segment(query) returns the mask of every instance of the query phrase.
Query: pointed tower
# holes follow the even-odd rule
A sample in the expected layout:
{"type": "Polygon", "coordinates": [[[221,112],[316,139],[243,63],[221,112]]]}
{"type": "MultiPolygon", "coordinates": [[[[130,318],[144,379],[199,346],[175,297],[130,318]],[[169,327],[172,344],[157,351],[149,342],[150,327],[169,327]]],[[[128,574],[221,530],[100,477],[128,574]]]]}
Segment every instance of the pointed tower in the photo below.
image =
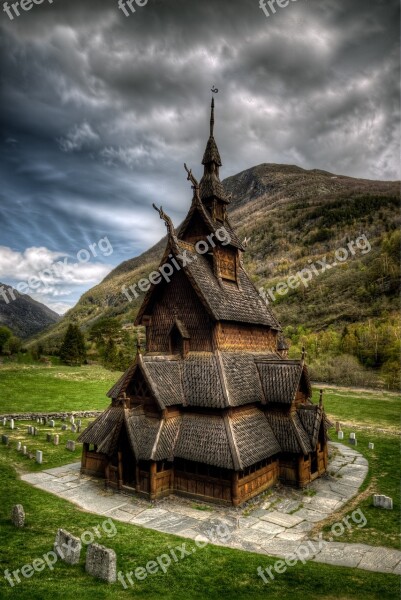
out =
{"type": "Polygon", "coordinates": [[[229,201],[220,180],[219,170],[222,165],[220,154],[214,136],[214,98],[212,98],[210,124],[210,135],[207,143],[202,162],[204,166],[204,173],[200,183],[200,197],[202,202],[210,214],[213,220],[224,222],[226,215],[226,207],[229,201]]]}

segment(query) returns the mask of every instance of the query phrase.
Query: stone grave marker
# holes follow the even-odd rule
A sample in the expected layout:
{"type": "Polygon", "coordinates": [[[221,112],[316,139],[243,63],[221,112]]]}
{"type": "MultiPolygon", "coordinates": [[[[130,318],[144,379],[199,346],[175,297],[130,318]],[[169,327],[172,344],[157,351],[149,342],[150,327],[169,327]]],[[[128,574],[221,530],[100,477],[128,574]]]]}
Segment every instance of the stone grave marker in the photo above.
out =
{"type": "Polygon", "coordinates": [[[25,445],[22,447],[22,451],[23,455],[27,455],[27,447],[25,445]]]}
{"type": "Polygon", "coordinates": [[[385,509],[389,510],[393,510],[393,499],[390,497],[383,495],[373,495],[373,505],[376,507],[385,509]]]}
{"type": "Polygon", "coordinates": [[[9,436],[3,435],[2,436],[2,443],[6,445],[8,445],[9,438],[7,437],[9,436]]]}
{"type": "Polygon", "coordinates": [[[66,449],[70,451],[75,451],[75,441],[71,440],[68,440],[66,445],[66,449]]]}
{"type": "Polygon", "coordinates": [[[21,449],[22,445],[20,441],[18,441],[17,444],[17,451],[21,451],[21,449]]]}
{"type": "Polygon", "coordinates": [[[51,433],[47,433],[46,436],[46,440],[47,442],[51,442],[53,437],[51,433]]]}
{"type": "Polygon", "coordinates": [[[67,425],[65,424],[63,424],[61,428],[62,431],[66,431],[67,429],[67,425]]]}
{"type": "Polygon", "coordinates": [[[63,561],[71,565],[74,565],[79,563],[82,544],[79,538],[74,536],[70,533],[62,529],[58,529],[55,540],[54,545],[54,550],[63,561]]]}
{"type": "Polygon", "coordinates": [[[25,512],[23,506],[20,504],[18,504],[13,506],[11,514],[11,520],[14,526],[18,528],[20,528],[24,527],[25,521],[25,512]]]}
{"type": "Polygon", "coordinates": [[[368,448],[369,450],[373,450],[374,448],[374,443],[370,442],[369,441],[368,448]]]}
{"type": "Polygon", "coordinates": [[[36,453],[36,461],[38,464],[42,464],[43,460],[43,452],[39,450],[37,450],[36,453]]]}
{"type": "Polygon", "coordinates": [[[2,423],[3,421],[3,426],[6,426],[7,423],[7,419],[5,418],[3,418],[2,423]]]}
{"type": "Polygon", "coordinates": [[[116,581],[117,563],[116,553],[111,549],[109,549],[96,543],[93,543],[88,546],[86,557],[86,563],[85,568],[87,573],[93,576],[108,582],[111,583],[116,581]]]}
{"type": "Polygon", "coordinates": [[[57,435],[54,435],[53,441],[54,445],[57,445],[55,446],[59,445],[59,435],[55,434],[57,435]]]}
{"type": "Polygon", "coordinates": [[[50,428],[54,428],[55,426],[55,422],[54,420],[50,420],[49,422],[49,426],[50,428]]]}
{"type": "Polygon", "coordinates": [[[77,427],[73,424],[71,427],[71,432],[75,433],[77,429],[77,427]]]}
{"type": "Polygon", "coordinates": [[[344,439],[344,435],[343,431],[338,431],[338,438],[339,440],[343,440],[344,439]]]}

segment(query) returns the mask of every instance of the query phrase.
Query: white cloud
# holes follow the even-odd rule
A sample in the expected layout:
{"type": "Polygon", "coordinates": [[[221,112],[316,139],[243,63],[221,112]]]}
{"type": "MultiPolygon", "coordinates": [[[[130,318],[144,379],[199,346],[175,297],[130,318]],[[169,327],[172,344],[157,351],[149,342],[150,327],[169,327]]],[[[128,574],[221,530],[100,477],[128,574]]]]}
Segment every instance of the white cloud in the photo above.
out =
{"type": "Polygon", "coordinates": [[[84,122],[80,125],[76,125],[67,133],[66,137],[59,139],[60,148],[65,152],[72,152],[81,150],[84,147],[89,147],[99,140],[99,136],[91,127],[87,122],[84,122]]]}
{"type": "MultiPolygon", "coordinates": [[[[113,266],[94,261],[85,263],[77,261],[63,253],[54,252],[44,247],[31,247],[22,252],[15,251],[8,247],[0,246],[0,280],[14,286],[22,293],[26,293],[32,296],[38,296],[42,302],[44,297],[55,297],[68,296],[75,293],[70,288],[74,286],[78,288],[82,286],[88,287],[98,283],[112,270],[113,266]],[[28,288],[21,286],[22,282],[26,284],[28,288]]],[[[49,305],[48,301],[44,302],[49,305]]]]}

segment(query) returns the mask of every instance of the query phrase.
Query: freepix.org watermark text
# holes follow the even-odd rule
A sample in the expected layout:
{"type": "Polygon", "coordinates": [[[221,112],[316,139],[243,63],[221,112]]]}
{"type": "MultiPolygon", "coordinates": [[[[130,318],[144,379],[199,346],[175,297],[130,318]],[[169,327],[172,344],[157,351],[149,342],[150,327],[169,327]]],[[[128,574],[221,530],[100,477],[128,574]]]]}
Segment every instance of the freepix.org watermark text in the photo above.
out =
{"type": "Polygon", "coordinates": [[[284,280],[269,288],[265,289],[262,287],[259,288],[259,293],[268,305],[271,301],[275,302],[278,296],[284,296],[291,290],[295,290],[302,284],[306,289],[314,277],[317,277],[329,270],[339,265],[344,263],[351,257],[355,256],[358,250],[363,255],[371,251],[371,244],[364,233],[354,241],[350,241],[345,248],[338,248],[334,253],[334,261],[329,263],[326,255],[321,259],[314,262],[308,260],[308,266],[294,274],[289,276],[284,280]]]}

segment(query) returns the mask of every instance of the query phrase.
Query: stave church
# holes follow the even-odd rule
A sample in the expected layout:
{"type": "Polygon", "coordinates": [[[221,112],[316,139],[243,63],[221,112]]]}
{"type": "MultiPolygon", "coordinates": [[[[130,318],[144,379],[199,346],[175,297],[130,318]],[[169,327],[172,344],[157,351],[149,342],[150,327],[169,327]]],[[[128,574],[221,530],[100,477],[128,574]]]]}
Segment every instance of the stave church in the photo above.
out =
{"type": "Polygon", "coordinates": [[[108,393],[111,405],[79,436],[83,446],[81,473],[103,477],[107,486],[155,500],[171,494],[237,506],[281,481],[289,485],[303,487],[326,472],[328,459],[327,443],[329,422],[325,415],[321,395],[318,405],[311,402],[312,393],[304,353],[300,360],[290,360],[280,324],[269,306],[264,302],[244,269],[242,258],[246,244],[240,241],[230,223],[227,210],[230,201],[219,178],[221,159],[214,135],[214,100],[212,100],[209,137],[202,161],[204,173],[199,183],[187,168],[188,178],[192,183],[193,197],[188,214],[178,231],[162,209],[158,209],[167,226],[167,245],[160,265],[171,264],[171,277],[149,287],[136,320],[136,325],[145,327],[146,341],[143,348],[139,348],[133,363],[108,393]],[[208,251],[199,252],[199,242],[208,242],[208,251]],[[225,236],[213,235],[224,230],[225,236]]]}

